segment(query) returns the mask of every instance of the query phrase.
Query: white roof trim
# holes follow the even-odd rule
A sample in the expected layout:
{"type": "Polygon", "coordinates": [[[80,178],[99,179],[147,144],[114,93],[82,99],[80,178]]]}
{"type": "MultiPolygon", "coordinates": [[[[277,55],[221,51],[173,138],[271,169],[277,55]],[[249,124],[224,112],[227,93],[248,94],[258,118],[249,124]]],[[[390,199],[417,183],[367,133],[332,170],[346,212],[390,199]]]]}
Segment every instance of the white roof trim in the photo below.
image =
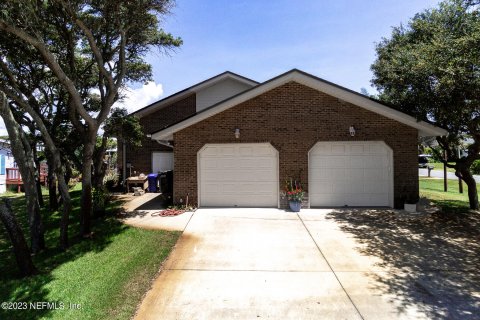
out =
{"type": "Polygon", "coordinates": [[[258,82],[248,79],[233,73],[229,71],[223,73],[206,80],[177,93],[163,99],[144,108],[132,113],[138,117],[142,117],[158,110],[169,105],[203,89],[225,80],[228,79],[232,79],[250,86],[252,87],[258,85],[258,82]]]}
{"type": "Polygon", "coordinates": [[[368,98],[315,77],[296,70],[293,70],[278,77],[257,86],[247,91],[206,109],[196,115],[165,129],[152,134],[152,139],[157,140],[173,140],[173,133],[181,130],[237,105],[282,85],[293,81],[307,86],[363,108],[412,127],[418,129],[420,136],[441,136],[449,133],[445,130],[423,121],[418,121],[413,117],[401,112],[385,106],[368,98]]]}

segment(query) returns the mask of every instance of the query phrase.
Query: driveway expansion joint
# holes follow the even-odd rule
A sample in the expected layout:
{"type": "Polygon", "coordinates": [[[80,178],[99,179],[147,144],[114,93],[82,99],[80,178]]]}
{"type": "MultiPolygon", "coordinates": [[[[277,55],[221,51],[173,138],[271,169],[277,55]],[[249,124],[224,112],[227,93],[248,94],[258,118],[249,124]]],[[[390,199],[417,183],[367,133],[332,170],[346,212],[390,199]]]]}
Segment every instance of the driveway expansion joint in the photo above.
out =
{"type": "Polygon", "coordinates": [[[336,273],[333,269],[331,265],[326,257],[323,253],[318,244],[315,240],[309,229],[307,227],[305,223],[299,214],[298,212],[297,215],[299,219],[302,223],[305,229],[314,243],[316,247],[321,255],[325,260],[328,266],[336,279],[344,292],[362,320],[366,320],[365,319],[352,299],[341,282],[336,273]]]}

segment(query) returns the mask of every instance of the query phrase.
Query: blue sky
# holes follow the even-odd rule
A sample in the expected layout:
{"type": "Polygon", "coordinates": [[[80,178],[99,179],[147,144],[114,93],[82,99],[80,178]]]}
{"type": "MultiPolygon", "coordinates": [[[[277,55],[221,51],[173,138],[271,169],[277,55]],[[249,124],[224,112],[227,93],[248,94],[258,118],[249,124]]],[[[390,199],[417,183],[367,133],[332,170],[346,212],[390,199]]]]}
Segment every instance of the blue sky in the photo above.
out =
{"type": "Polygon", "coordinates": [[[164,30],[183,38],[184,44],[181,48],[167,56],[154,52],[147,59],[152,63],[157,89],[162,88],[164,97],[224,71],[229,70],[261,82],[294,68],[297,68],[356,91],[364,87],[370,92],[375,92],[370,86],[371,77],[370,66],[375,58],[374,43],[389,35],[392,27],[406,22],[418,12],[436,5],[440,1],[424,0],[392,0],[360,1],[356,0],[316,1],[224,1],[216,0],[210,1],[178,0],[176,6],[164,22],[164,30]]]}
{"type": "MultiPolygon", "coordinates": [[[[370,66],[375,59],[374,43],[391,34],[391,27],[407,22],[416,13],[437,5],[440,1],[426,0],[381,0],[365,1],[355,0],[309,1],[305,0],[289,1],[284,0],[266,1],[177,0],[177,4],[163,22],[163,28],[174,35],[179,36],[184,40],[183,46],[167,56],[158,52],[152,52],[147,59],[153,65],[154,83],[134,85],[126,94],[127,98],[123,105],[133,111],[222,72],[229,70],[261,82],[276,76],[293,68],[297,68],[358,92],[363,87],[372,93],[376,91],[370,87],[371,74],[370,66]]],[[[5,134],[4,123],[0,120],[0,134],[5,134]]]]}

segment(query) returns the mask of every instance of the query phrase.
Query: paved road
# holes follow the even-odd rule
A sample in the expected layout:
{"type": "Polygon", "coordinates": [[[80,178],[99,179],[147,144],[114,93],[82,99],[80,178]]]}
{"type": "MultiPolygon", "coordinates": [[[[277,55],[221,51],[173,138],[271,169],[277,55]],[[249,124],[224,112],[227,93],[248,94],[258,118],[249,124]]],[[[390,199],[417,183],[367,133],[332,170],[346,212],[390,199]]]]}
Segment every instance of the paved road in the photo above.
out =
{"type": "MultiPolygon", "coordinates": [[[[442,178],[444,177],[444,174],[442,170],[432,170],[431,173],[431,177],[442,178]]],[[[419,169],[419,176],[428,176],[428,170],[426,169],[419,169]]],[[[447,173],[447,179],[458,179],[458,177],[456,177],[454,173],[448,172],[447,173]]],[[[478,184],[479,182],[480,184],[480,175],[474,175],[474,177],[478,184]]]]}
{"type": "Polygon", "coordinates": [[[396,213],[373,210],[371,217],[362,218],[367,209],[333,212],[327,209],[309,209],[297,214],[275,209],[220,209],[197,210],[136,314],[137,319],[337,319],[474,319],[480,309],[480,297],[474,297],[477,280],[466,276],[462,269],[473,267],[458,264],[463,259],[477,263],[476,255],[468,258],[455,256],[449,251],[439,255],[439,250],[447,246],[447,241],[438,249],[438,243],[424,240],[424,233],[411,235],[405,227],[393,232],[397,224],[368,225],[377,222],[378,217],[388,216],[393,222],[396,213]]]}

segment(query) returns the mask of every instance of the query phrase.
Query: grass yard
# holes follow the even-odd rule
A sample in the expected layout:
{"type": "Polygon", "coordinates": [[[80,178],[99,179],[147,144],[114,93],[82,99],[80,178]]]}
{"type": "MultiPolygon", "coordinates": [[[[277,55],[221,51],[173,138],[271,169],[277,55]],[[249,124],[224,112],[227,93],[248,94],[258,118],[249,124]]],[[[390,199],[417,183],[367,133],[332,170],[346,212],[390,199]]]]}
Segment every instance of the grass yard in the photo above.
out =
{"type": "MultiPolygon", "coordinates": [[[[443,167],[444,167],[443,163],[439,162],[431,162],[433,163],[429,163],[429,165],[433,165],[434,166],[434,170],[439,170],[443,171],[443,167]]],[[[447,166],[447,172],[450,172],[455,173],[455,169],[453,168],[448,168],[447,166]]]]}
{"type": "MultiPolygon", "coordinates": [[[[425,197],[431,200],[444,210],[443,211],[451,213],[456,213],[467,212],[469,209],[469,205],[467,191],[467,187],[465,183],[463,183],[463,194],[459,194],[459,187],[458,180],[448,180],[448,192],[444,192],[443,179],[429,178],[419,178],[420,196],[425,197]]],[[[480,184],[477,184],[477,190],[480,190],[480,184]]]]}
{"type": "MultiPolygon", "coordinates": [[[[58,250],[58,237],[59,213],[44,210],[43,215],[46,232],[47,250],[34,257],[34,262],[41,274],[27,279],[18,279],[15,261],[3,225],[0,224],[0,302],[8,301],[15,302],[57,302],[57,310],[45,308],[36,311],[29,307],[25,310],[10,310],[0,309],[0,319],[130,319],[145,293],[149,288],[162,263],[174,246],[180,234],[176,232],[144,230],[126,226],[115,219],[114,215],[120,203],[112,203],[107,209],[107,216],[93,220],[93,239],[81,241],[75,237],[78,232],[78,216],[81,191],[77,189],[71,192],[74,203],[71,230],[71,248],[65,252],[58,250]],[[79,308],[70,308],[70,304],[76,304],[79,308]]],[[[22,196],[14,195],[14,209],[27,234],[27,224],[23,209],[25,204],[22,196]]]]}

